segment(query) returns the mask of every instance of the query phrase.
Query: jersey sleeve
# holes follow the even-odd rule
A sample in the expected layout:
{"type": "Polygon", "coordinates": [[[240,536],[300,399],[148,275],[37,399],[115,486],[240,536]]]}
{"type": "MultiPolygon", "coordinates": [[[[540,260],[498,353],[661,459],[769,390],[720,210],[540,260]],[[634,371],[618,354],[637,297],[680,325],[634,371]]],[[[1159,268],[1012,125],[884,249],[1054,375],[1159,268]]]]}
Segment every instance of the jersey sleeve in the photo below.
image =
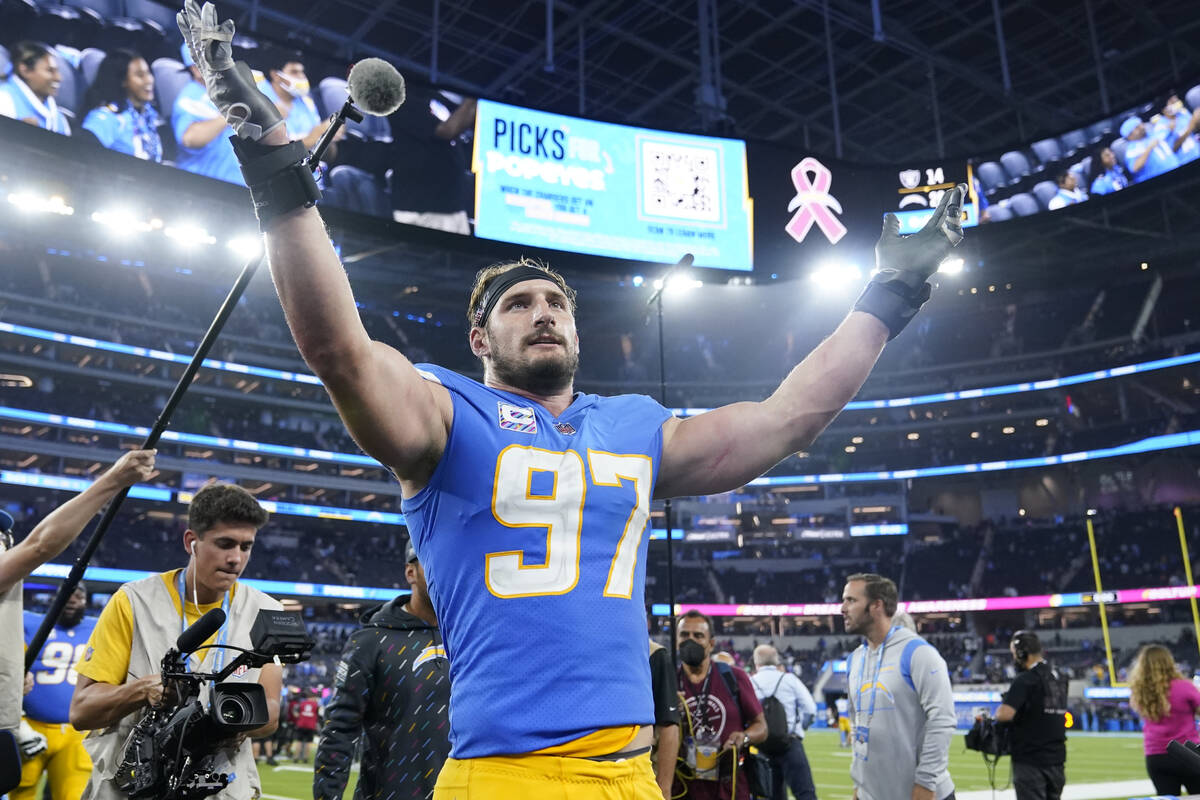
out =
{"type": "Polygon", "coordinates": [[[188,128],[194,123],[210,120],[218,116],[219,112],[204,97],[195,95],[185,90],[177,97],[172,114],[172,127],[176,140],[182,148],[184,135],[188,128]]]}
{"type": "Polygon", "coordinates": [[[116,115],[106,108],[100,107],[90,110],[82,123],[82,128],[93,133],[103,146],[111,149],[116,138],[118,122],[116,115]]]}
{"type": "Polygon", "coordinates": [[[84,657],[76,667],[77,673],[95,681],[120,686],[125,682],[128,672],[133,635],[133,616],[130,601],[123,590],[118,590],[103,609],[90,638],[84,657]]]}

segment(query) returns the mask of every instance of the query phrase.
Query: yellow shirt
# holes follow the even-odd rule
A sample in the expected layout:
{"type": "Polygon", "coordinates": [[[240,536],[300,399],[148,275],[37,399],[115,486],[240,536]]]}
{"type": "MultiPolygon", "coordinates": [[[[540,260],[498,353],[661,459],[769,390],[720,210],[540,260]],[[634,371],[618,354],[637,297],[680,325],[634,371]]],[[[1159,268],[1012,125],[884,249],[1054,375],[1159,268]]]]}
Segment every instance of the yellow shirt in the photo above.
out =
{"type": "MultiPolygon", "coordinates": [[[[133,642],[133,613],[129,599],[123,589],[119,589],[106,605],[96,623],[83,659],[75,666],[78,673],[94,681],[117,685],[123,685],[127,678],[133,642]]],[[[181,603],[177,587],[179,569],[160,574],[174,605],[174,620],[157,620],[163,624],[179,624],[181,633],[184,626],[178,622],[181,611],[181,603]]],[[[189,626],[210,610],[221,607],[223,601],[197,606],[189,599],[182,608],[189,626]]],[[[216,638],[215,632],[204,644],[213,644],[216,638]]],[[[238,587],[236,582],[229,599],[238,587]]],[[[212,651],[200,651],[204,654],[212,651]]]]}

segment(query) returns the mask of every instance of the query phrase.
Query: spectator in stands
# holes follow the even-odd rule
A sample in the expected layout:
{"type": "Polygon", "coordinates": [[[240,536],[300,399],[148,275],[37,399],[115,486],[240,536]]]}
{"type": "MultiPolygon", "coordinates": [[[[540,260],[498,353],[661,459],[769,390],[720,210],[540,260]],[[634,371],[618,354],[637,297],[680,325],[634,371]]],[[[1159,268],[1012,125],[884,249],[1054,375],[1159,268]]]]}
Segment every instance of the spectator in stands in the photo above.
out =
{"type": "Polygon", "coordinates": [[[1099,149],[1093,157],[1091,163],[1091,171],[1090,190],[1092,195],[1099,195],[1108,194],[1126,188],[1130,182],[1128,175],[1123,167],[1118,162],[1116,155],[1112,149],[1108,146],[1099,149]]]}
{"type": "Polygon", "coordinates": [[[1056,210],[1066,206],[1083,202],[1088,199],[1087,193],[1079,187],[1077,178],[1073,172],[1065,171],[1058,175],[1056,181],[1058,188],[1056,195],[1050,199],[1047,210],[1056,210]]]}
{"type": "Polygon", "coordinates": [[[1133,116],[1126,119],[1121,125],[1120,133],[1128,142],[1125,153],[1126,168],[1133,177],[1134,183],[1146,180],[1176,168],[1180,163],[1177,155],[1165,141],[1165,133],[1156,130],[1152,135],[1143,121],[1139,117],[1133,116]]]}
{"type": "Polygon", "coordinates": [[[1147,771],[1154,785],[1156,794],[1180,796],[1182,787],[1186,786],[1188,795],[1200,794],[1200,774],[1166,752],[1169,741],[1200,742],[1196,727],[1196,717],[1200,709],[1200,690],[1180,673],[1170,650],[1162,645],[1150,644],[1140,650],[1130,677],[1131,705],[1143,720],[1145,758],[1147,771]]]}
{"type": "Polygon", "coordinates": [[[1059,800],[1065,782],[1067,681],[1045,661],[1040,640],[1032,631],[1016,631],[1010,643],[1010,649],[1018,674],[1003,698],[994,718],[1000,723],[1011,723],[1012,780],[1017,800],[1059,800]]]}
{"type": "Polygon", "coordinates": [[[233,132],[208,96],[199,71],[185,42],[181,51],[183,64],[190,72],[193,79],[179,92],[172,110],[172,129],[179,146],[177,166],[187,171],[237,184],[244,184],[240,168],[229,139],[233,132]]]}
{"type": "MultiPolygon", "coordinates": [[[[279,48],[270,48],[265,64],[265,76],[258,84],[259,90],[274,102],[284,119],[289,138],[302,141],[305,147],[311,150],[330,124],[322,119],[310,95],[310,83],[299,53],[279,48]]],[[[336,145],[332,143],[326,151],[326,159],[332,161],[336,152],[336,145]]],[[[335,140],[344,137],[344,128],[339,131],[335,140]]]]}
{"type": "Polygon", "coordinates": [[[87,90],[84,106],[88,111],[81,127],[93,133],[104,147],[135,156],[141,159],[157,162],[162,161],[162,143],[157,129],[161,122],[153,103],[154,93],[154,77],[145,59],[137,53],[126,49],[118,49],[109,52],[99,65],[95,80],[87,90]]]}
{"type": "Polygon", "coordinates": [[[7,81],[0,83],[0,114],[64,135],[70,135],[70,125],[54,99],[62,82],[55,53],[47,45],[29,41],[22,41],[13,46],[10,54],[13,70],[7,81]]]}
{"type": "Polygon", "coordinates": [[[780,702],[785,712],[789,741],[785,751],[768,754],[772,767],[773,783],[771,797],[775,800],[787,800],[786,784],[796,800],[816,800],[816,793],[811,770],[803,744],[805,732],[816,715],[817,709],[812,695],[797,676],[786,670],[776,648],[770,645],[759,645],[753,652],[755,672],[751,679],[760,703],[771,697],[780,702]]]}
{"type": "Polygon", "coordinates": [[[1200,157],[1200,146],[1197,142],[1195,134],[1200,126],[1200,108],[1190,115],[1177,94],[1172,93],[1164,101],[1161,113],[1151,119],[1154,135],[1161,138],[1169,145],[1181,164],[1188,163],[1200,157]]]}
{"type": "Polygon", "coordinates": [[[362,762],[355,797],[361,800],[431,796],[437,776],[449,752],[448,710],[450,695],[449,671],[423,569],[410,542],[406,550],[405,576],[413,590],[363,614],[363,627],[351,634],[339,664],[315,763],[313,797],[319,800],[341,800],[363,732],[362,762]]]}
{"type": "Polygon", "coordinates": [[[862,573],[848,576],[843,593],[842,612],[846,633],[862,635],[866,640],[849,656],[847,668],[849,715],[852,731],[852,753],[851,776],[857,796],[876,800],[945,800],[955,793],[948,768],[950,742],[957,723],[947,665],[935,648],[910,630],[893,624],[898,598],[894,581],[876,574],[862,573]]]}
{"type": "Polygon", "coordinates": [[[473,131],[477,100],[438,90],[426,91],[410,87],[407,100],[391,118],[394,141],[392,198],[394,221],[465,234],[470,234],[467,210],[471,201],[471,184],[466,178],[470,165],[470,150],[465,140],[473,131]]]}
{"type": "Polygon", "coordinates": [[[677,780],[671,797],[694,800],[749,800],[749,792],[740,761],[748,745],[761,743],[766,737],[766,725],[753,683],[743,670],[712,660],[713,640],[711,620],[705,615],[692,609],[679,622],[677,632],[678,653],[681,665],[678,675],[679,687],[684,696],[687,715],[683,731],[683,746],[689,777],[677,780]],[[734,770],[743,777],[733,786],[734,770]]]}

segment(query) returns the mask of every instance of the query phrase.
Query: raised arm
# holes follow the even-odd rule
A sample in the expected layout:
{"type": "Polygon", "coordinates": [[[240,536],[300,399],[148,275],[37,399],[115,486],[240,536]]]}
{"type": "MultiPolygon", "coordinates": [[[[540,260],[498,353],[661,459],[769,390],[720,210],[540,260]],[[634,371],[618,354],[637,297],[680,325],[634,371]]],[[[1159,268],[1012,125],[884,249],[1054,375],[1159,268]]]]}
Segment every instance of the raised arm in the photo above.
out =
{"type": "Polygon", "coordinates": [[[235,30],[231,20],[218,24],[215,6],[189,0],[177,18],[212,100],[236,132],[232,140],[266,238],[271,273],[294,339],[305,361],[322,381],[349,431],[364,450],[394,470],[409,492],[423,484],[440,458],[448,433],[452,410],[449,394],[441,387],[424,380],[408,360],[395,349],[370,339],[360,320],[348,280],[314,204],[320,194],[302,161],[307,154],[301,142],[289,143],[278,108],[256,88],[250,69],[242,62],[233,63],[230,43],[235,30]]]}
{"type": "Polygon", "coordinates": [[[0,593],[6,592],[35,569],[59,554],[73,542],[96,514],[117,494],[126,487],[154,476],[155,450],[127,452],[107,471],[86,489],[57,508],[39,522],[30,534],[10,550],[0,553],[0,593]]]}
{"type": "Polygon", "coordinates": [[[900,237],[898,219],[889,213],[876,249],[877,270],[852,311],[832,334],[797,365],[768,399],[757,403],[738,403],[683,420],[671,419],[664,424],[663,457],[654,493],[658,497],[686,496],[726,492],[743,486],[792,453],[806,449],[861,388],[888,340],[896,336],[930,296],[929,280],[952,247],[962,238],[960,214],[965,185],[946,192],[932,217],[917,235],[900,237]]]}

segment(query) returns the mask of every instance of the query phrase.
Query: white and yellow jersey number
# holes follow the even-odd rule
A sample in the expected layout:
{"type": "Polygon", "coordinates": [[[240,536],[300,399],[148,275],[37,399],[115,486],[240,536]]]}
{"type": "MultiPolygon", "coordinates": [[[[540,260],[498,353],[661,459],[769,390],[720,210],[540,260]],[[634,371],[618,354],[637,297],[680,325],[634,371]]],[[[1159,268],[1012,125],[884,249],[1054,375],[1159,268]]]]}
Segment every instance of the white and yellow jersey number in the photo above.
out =
{"type": "Polygon", "coordinates": [[[632,484],[630,511],[611,563],[603,593],[604,597],[631,598],[637,557],[650,513],[653,464],[649,456],[615,454],[588,449],[586,470],[581,454],[573,451],[551,451],[532,447],[512,445],[501,451],[497,461],[493,486],[492,513],[498,522],[507,527],[545,528],[547,537],[544,563],[527,564],[522,549],[486,554],[485,579],[490,592],[501,599],[565,594],[573,590],[579,581],[582,527],[589,473],[593,486],[616,487],[632,484]],[[532,494],[535,473],[549,473],[551,480],[550,491],[543,494],[532,494]]]}
{"type": "Polygon", "coordinates": [[[43,668],[34,673],[36,683],[42,685],[54,685],[66,682],[72,685],[77,683],[76,665],[82,660],[87,648],[87,643],[73,644],[66,642],[50,642],[45,645],[40,658],[43,668]]]}

